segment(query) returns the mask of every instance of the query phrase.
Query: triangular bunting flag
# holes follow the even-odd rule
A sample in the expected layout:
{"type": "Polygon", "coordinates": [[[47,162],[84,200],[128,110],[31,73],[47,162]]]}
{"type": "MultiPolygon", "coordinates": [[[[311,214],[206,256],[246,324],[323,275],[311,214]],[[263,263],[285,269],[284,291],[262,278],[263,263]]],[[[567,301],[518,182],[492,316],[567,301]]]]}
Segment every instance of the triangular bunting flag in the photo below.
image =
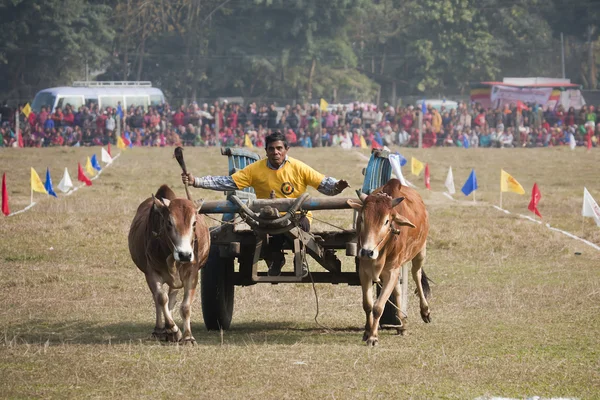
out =
{"type": "Polygon", "coordinates": [[[245,134],[244,142],[244,146],[249,148],[253,148],[254,147],[250,138],[248,134],[245,134]]]}
{"type": "MultiPolygon", "coordinates": [[[[101,151],[101,161],[105,163],[105,164],[109,164],[113,162],[112,158],[108,152],[102,146],[101,151]]],[[[110,147],[110,144],[109,145],[110,147]]]]}
{"type": "Polygon", "coordinates": [[[78,163],[78,180],[84,183],[88,186],[91,186],[92,184],[91,180],[86,176],[80,163],[78,163]]]}
{"type": "Polygon", "coordinates": [[[131,140],[129,132],[125,132],[125,136],[123,140],[124,140],[125,144],[130,148],[134,147],[133,146],[133,144],[131,140]]]}
{"type": "Polygon", "coordinates": [[[537,185],[537,183],[534,183],[532,190],[531,200],[528,206],[528,209],[537,215],[541,218],[542,218],[542,216],[539,211],[538,212],[537,206],[541,198],[541,194],[537,185]]]}
{"type": "Polygon", "coordinates": [[[36,192],[48,194],[39,176],[33,167],[31,167],[31,175],[30,179],[31,183],[31,190],[36,192]]]}
{"type": "Polygon", "coordinates": [[[576,141],[574,136],[573,133],[569,133],[569,145],[571,150],[574,150],[576,147],[576,141]]]}
{"type": "Polygon", "coordinates": [[[452,195],[453,194],[455,194],[455,190],[453,174],[452,169],[450,166],[449,169],[445,183],[445,187],[448,189],[448,193],[452,195]]]}
{"type": "Polygon", "coordinates": [[[111,161],[112,160],[111,147],[110,141],[107,146],[107,152],[110,157],[111,157],[111,161]]]}
{"type": "Polygon", "coordinates": [[[361,135],[360,138],[360,147],[363,149],[369,148],[368,147],[365,140],[364,136],[361,135]]]}
{"type": "Polygon", "coordinates": [[[94,154],[91,158],[91,165],[95,170],[99,171],[102,169],[97,160],[96,154],[94,154]]]}
{"type": "Polygon", "coordinates": [[[6,183],[6,173],[3,174],[2,185],[2,213],[7,217],[10,213],[8,201],[9,201],[6,183]]]}
{"type": "Polygon", "coordinates": [[[514,192],[520,194],[526,194],[523,188],[517,180],[509,174],[502,169],[501,170],[501,192],[514,192]]]}
{"type": "Polygon", "coordinates": [[[388,160],[389,160],[392,167],[393,172],[400,181],[403,186],[415,187],[411,182],[407,181],[403,175],[401,168],[401,156],[397,153],[393,153],[388,156],[388,160]]]}
{"type": "Polygon", "coordinates": [[[54,191],[52,183],[51,176],[49,170],[49,168],[47,168],[45,185],[44,186],[48,194],[57,198],[57,194],[54,191]]]}
{"type": "Polygon", "coordinates": [[[85,168],[87,173],[92,177],[96,175],[96,172],[91,163],[90,157],[88,155],[85,168]]]}
{"type": "Polygon", "coordinates": [[[320,110],[323,111],[327,111],[327,109],[328,105],[329,105],[327,101],[322,98],[320,100],[320,110]]]}
{"type": "Polygon", "coordinates": [[[430,184],[430,173],[428,164],[426,164],[425,167],[425,174],[424,176],[425,180],[425,184],[426,188],[430,190],[431,189],[430,184]]]}
{"type": "Polygon", "coordinates": [[[473,169],[470,174],[467,180],[463,186],[461,190],[467,197],[470,194],[478,188],[477,183],[476,177],[474,169],[473,169]]]}
{"type": "Polygon", "coordinates": [[[65,166],[65,170],[63,176],[63,177],[57,186],[59,190],[60,190],[64,193],[66,193],[74,187],[70,176],[68,172],[68,170],[65,166]]]}
{"type": "Polygon", "coordinates": [[[117,139],[117,147],[122,150],[126,149],[127,146],[124,141],[122,137],[120,136],[118,136],[117,139]]]}
{"type": "Polygon", "coordinates": [[[20,130],[19,130],[17,139],[17,143],[19,148],[23,148],[24,147],[24,143],[22,135],[20,130]]]}
{"type": "Polygon", "coordinates": [[[423,163],[416,159],[417,158],[412,157],[411,160],[411,173],[416,176],[419,176],[424,167],[423,163]]]}
{"type": "Polygon", "coordinates": [[[592,217],[595,221],[598,227],[600,224],[600,208],[587,189],[584,186],[584,193],[582,213],[582,217],[592,217]]]}
{"type": "Polygon", "coordinates": [[[28,103],[23,107],[22,112],[27,118],[28,118],[30,114],[32,111],[31,107],[29,103],[28,103]]]}

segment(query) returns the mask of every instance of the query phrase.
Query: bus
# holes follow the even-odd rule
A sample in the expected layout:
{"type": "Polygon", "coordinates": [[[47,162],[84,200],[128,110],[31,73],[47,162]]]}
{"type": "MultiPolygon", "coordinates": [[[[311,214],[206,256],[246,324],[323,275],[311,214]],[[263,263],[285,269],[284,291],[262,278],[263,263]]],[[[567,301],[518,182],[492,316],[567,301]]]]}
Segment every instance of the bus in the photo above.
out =
{"type": "Polygon", "coordinates": [[[95,103],[102,109],[109,107],[116,108],[119,102],[124,110],[131,105],[144,107],[147,111],[149,106],[156,106],[165,103],[165,97],[161,90],[152,86],[150,81],[74,81],[72,86],[50,88],[39,91],[36,95],[31,105],[32,110],[36,113],[40,112],[43,106],[53,113],[56,108],[64,109],[69,103],[75,111],[82,105],[90,107],[95,103]]]}

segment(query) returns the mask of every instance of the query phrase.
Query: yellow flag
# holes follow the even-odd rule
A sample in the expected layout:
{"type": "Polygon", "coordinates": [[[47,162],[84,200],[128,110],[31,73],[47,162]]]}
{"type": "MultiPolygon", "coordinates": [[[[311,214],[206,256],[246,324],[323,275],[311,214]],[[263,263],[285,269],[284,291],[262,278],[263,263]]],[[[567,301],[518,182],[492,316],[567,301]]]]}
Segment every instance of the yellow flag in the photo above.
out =
{"type": "Polygon", "coordinates": [[[41,193],[45,193],[47,194],[45,187],[36,171],[35,171],[33,167],[31,167],[31,189],[34,191],[41,193]]]}
{"type": "Polygon", "coordinates": [[[123,140],[119,135],[117,138],[117,147],[122,150],[125,150],[127,146],[126,146],[124,141],[123,140]]]}
{"type": "Polygon", "coordinates": [[[86,167],[86,171],[90,176],[94,176],[96,175],[96,171],[93,167],[91,163],[90,157],[88,155],[85,169],[86,167]]]}
{"type": "Polygon", "coordinates": [[[365,140],[364,136],[360,136],[360,145],[362,149],[364,149],[368,148],[368,147],[365,140]]]}
{"type": "Polygon", "coordinates": [[[411,171],[413,175],[418,176],[419,176],[421,172],[424,168],[424,164],[415,158],[413,156],[411,159],[411,171]]]}
{"type": "Polygon", "coordinates": [[[28,102],[23,108],[22,111],[24,115],[28,118],[32,110],[28,102]]]}
{"type": "Polygon", "coordinates": [[[513,177],[502,169],[501,170],[501,192],[514,192],[520,194],[525,194],[524,190],[520,183],[513,177]]]}
{"type": "Polygon", "coordinates": [[[327,101],[322,98],[320,100],[320,107],[321,111],[327,111],[327,109],[328,105],[329,105],[327,101]]]}
{"type": "Polygon", "coordinates": [[[252,148],[254,147],[250,139],[248,134],[245,134],[244,145],[245,147],[252,148]]]}

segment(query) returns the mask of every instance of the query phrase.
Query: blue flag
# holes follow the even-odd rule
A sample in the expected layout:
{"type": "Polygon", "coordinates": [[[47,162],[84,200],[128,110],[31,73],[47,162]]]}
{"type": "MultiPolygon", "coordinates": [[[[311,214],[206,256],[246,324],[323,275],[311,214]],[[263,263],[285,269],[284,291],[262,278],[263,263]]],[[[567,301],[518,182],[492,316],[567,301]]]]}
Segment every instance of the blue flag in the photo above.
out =
{"type": "Polygon", "coordinates": [[[400,161],[400,165],[401,167],[407,164],[407,159],[400,154],[401,153],[396,152],[395,154],[397,154],[399,158],[400,161]]]}
{"type": "Polygon", "coordinates": [[[49,168],[47,168],[46,179],[45,184],[44,186],[48,194],[53,196],[57,198],[57,194],[54,192],[51,178],[49,170],[49,168]]]}
{"type": "Polygon", "coordinates": [[[474,169],[473,169],[467,180],[463,186],[461,190],[465,195],[466,196],[467,196],[472,193],[472,192],[478,188],[477,183],[477,181],[474,169]]]}
{"type": "Polygon", "coordinates": [[[463,138],[463,147],[465,148],[469,148],[470,144],[469,139],[467,135],[464,135],[463,138]]]}
{"type": "Polygon", "coordinates": [[[123,114],[124,116],[123,111],[121,105],[122,104],[118,104],[116,111],[116,114],[120,117],[118,118],[123,119],[123,114]]]}
{"type": "Polygon", "coordinates": [[[426,103],[425,104],[425,99],[423,99],[422,104],[421,110],[423,115],[426,114],[427,110],[426,103]]]}
{"type": "Polygon", "coordinates": [[[102,169],[97,160],[97,158],[95,154],[91,157],[91,163],[92,167],[98,171],[100,171],[102,169]]]}
{"type": "Polygon", "coordinates": [[[125,132],[125,137],[129,142],[129,147],[132,148],[133,148],[133,144],[131,139],[130,136],[129,132],[125,132]]]}

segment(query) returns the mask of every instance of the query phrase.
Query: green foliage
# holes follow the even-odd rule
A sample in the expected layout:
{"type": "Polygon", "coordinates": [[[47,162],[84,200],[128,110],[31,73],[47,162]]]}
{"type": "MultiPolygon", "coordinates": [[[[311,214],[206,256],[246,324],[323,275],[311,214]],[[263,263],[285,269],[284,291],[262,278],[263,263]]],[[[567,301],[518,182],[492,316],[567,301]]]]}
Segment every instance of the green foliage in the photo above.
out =
{"type": "Polygon", "coordinates": [[[576,81],[595,82],[595,54],[588,55],[599,35],[600,6],[594,2],[574,3],[564,0],[513,0],[506,2],[499,0],[247,0],[179,0],[154,2],[143,0],[84,0],[46,1],[0,0],[0,72],[5,78],[0,84],[0,91],[14,98],[31,97],[36,90],[82,78],[86,59],[91,67],[106,70],[99,78],[109,80],[150,80],[163,89],[173,103],[219,96],[240,96],[252,98],[314,101],[322,96],[331,98],[334,91],[341,100],[357,97],[374,100],[379,87],[384,95],[389,95],[391,81],[399,84],[398,93],[411,94],[465,91],[472,81],[500,79],[504,76],[560,76],[560,31],[567,35],[567,76],[576,81]]]}
{"type": "Polygon", "coordinates": [[[6,78],[0,82],[0,91],[15,96],[23,95],[30,96],[39,88],[57,84],[68,84],[72,78],[80,78],[84,75],[86,58],[90,67],[100,67],[105,61],[111,47],[113,38],[113,31],[109,23],[109,14],[111,10],[108,6],[85,0],[33,0],[29,1],[15,0],[3,0],[0,4],[0,44],[0,75],[6,78]]]}

